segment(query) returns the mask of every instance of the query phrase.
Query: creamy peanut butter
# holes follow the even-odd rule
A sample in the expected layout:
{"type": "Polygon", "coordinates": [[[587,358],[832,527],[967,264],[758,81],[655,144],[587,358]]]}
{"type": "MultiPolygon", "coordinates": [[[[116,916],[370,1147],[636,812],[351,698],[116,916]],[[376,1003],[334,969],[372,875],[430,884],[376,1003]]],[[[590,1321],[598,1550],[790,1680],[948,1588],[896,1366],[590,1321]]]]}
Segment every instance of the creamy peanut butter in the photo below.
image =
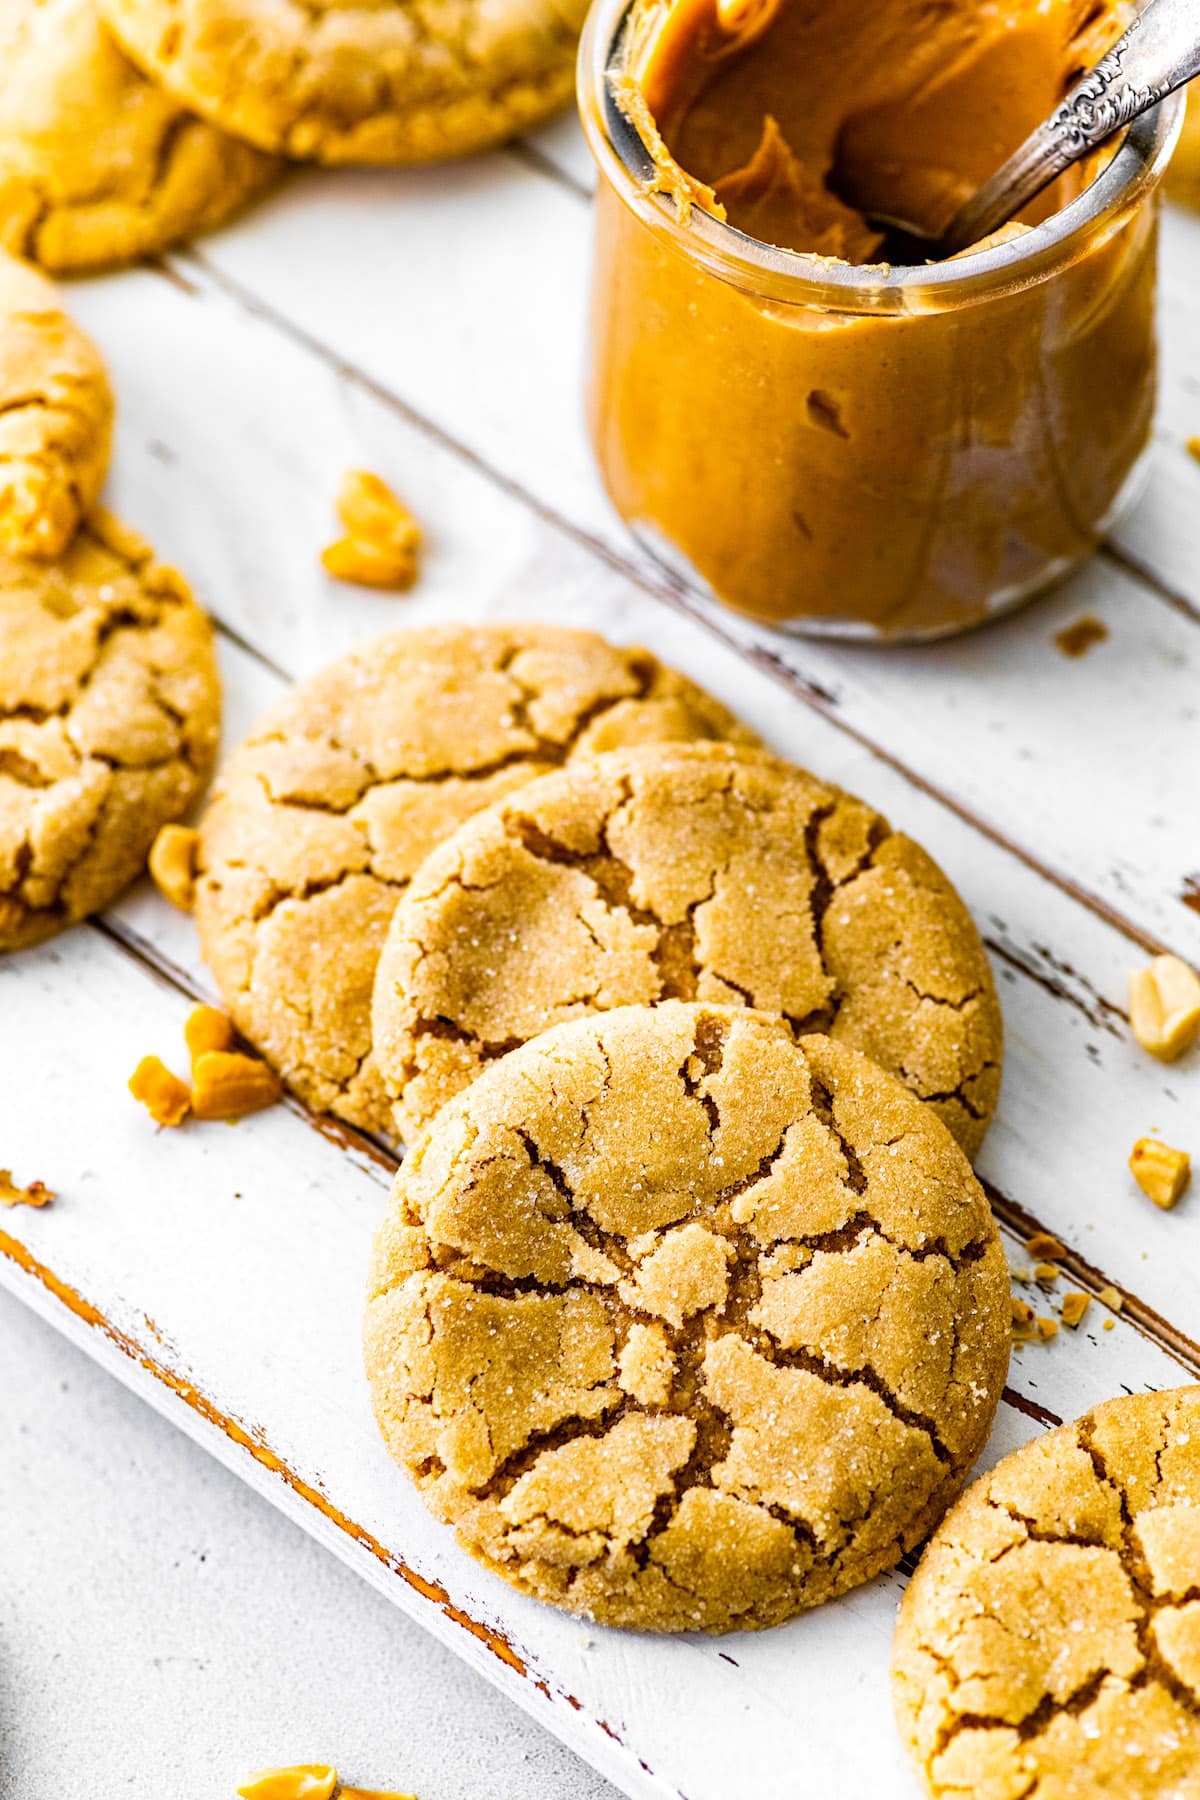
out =
{"type": "MultiPolygon", "coordinates": [[[[966,262],[961,285],[890,287],[880,214],[935,235],[1125,26],[1125,6],[1092,0],[635,0],[611,93],[646,149],[649,173],[618,180],[602,156],[594,313],[595,359],[589,414],[599,461],[619,511],[729,605],[762,618],[901,635],[935,633],[969,624],[1046,584],[1092,549],[1149,437],[1154,393],[1155,207],[1146,203],[1024,272],[1012,264],[991,278],[966,262]],[[794,303],[783,271],[765,282],[729,236],[724,266],[688,242],[698,208],[756,241],[809,256],[794,303]],[[812,282],[848,263],[861,266],[863,281],[813,293],[812,282]],[[669,207],[646,207],[647,192],[668,195],[669,207]]],[[[993,243],[1018,239],[1073,199],[1098,171],[1071,173],[993,243]]]]}

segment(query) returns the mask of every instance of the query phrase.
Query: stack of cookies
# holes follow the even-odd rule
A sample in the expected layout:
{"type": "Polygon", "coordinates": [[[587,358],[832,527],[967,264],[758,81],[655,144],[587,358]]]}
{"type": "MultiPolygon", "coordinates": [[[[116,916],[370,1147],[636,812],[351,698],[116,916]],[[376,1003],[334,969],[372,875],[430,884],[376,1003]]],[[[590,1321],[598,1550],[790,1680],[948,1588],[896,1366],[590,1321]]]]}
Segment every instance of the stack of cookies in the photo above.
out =
{"type": "Polygon", "coordinates": [[[366,1358],[378,1419],[392,1452],[472,1552],[525,1591],[615,1624],[718,1631],[776,1623],[885,1569],[941,1519],[985,1440],[1008,1365],[1007,1268],[989,1208],[970,1166],[998,1099],[1002,1023],[986,957],[964,905],[929,856],[865,804],[772,756],[714,700],[647,654],[548,626],[402,631],[363,647],[289,693],[229,759],[198,832],[195,909],[203,948],[239,1028],[309,1104],[409,1145],[375,1252],[366,1327],[366,1358]]]}
{"type": "Polygon", "coordinates": [[[566,102],[573,88],[575,43],[586,7],[514,0],[429,10],[410,0],[368,0],[346,5],[313,5],[310,0],[0,0],[0,246],[56,272],[71,273],[128,263],[215,226],[272,185],[289,157],[326,162],[410,163],[471,152],[537,122],[566,102]]]}

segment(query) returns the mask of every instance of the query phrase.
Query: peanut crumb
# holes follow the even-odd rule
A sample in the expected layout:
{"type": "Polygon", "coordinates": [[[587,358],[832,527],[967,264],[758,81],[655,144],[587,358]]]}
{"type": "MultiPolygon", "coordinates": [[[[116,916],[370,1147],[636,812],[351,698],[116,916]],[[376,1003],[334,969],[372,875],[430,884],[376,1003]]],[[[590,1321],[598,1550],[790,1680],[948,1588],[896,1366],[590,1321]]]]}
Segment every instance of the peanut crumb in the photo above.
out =
{"type": "Polygon", "coordinates": [[[1131,1027],[1138,1044],[1161,1061],[1173,1062],[1193,1045],[1200,1034],[1200,976],[1177,957],[1166,955],[1155,958],[1147,967],[1129,972],[1129,1001],[1131,1027]]]}
{"type": "Polygon", "coordinates": [[[1155,1139],[1147,1137],[1136,1141],[1129,1158],[1129,1167],[1139,1187],[1158,1207],[1168,1210],[1174,1207],[1185,1191],[1190,1181],[1191,1167],[1189,1153],[1168,1146],[1155,1139]]]}
{"type": "Polygon", "coordinates": [[[24,1187],[17,1187],[10,1170],[0,1169],[0,1204],[10,1208],[20,1205],[41,1208],[52,1202],[57,1196],[42,1181],[36,1180],[24,1187]]]}
{"type": "Polygon", "coordinates": [[[1053,1263],[1043,1261],[1036,1264],[1033,1271],[1035,1279],[1039,1284],[1048,1285],[1055,1283],[1059,1279],[1060,1271],[1053,1263]]]}
{"type": "Polygon", "coordinates": [[[1062,1302],[1061,1314],[1063,1324],[1073,1329],[1078,1327],[1090,1306],[1090,1296],[1081,1292],[1071,1291],[1064,1294],[1062,1302]]]}
{"type": "Polygon", "coordinates": [[[158,1056],[145,1056],[139,1063],[128,1083],[130,1093],[146,1107],[155,1123],[161,1126],[175,1127],[182,1123],[191,1108],[191,1097],[188,1087],[166,1067],[158,1056]]]}
{"type": "Polygon", "coordinates": [[[347,534],[322,552],[323,566],[337,579],[361,585],[397,590],[410,589],[417,577],[422,531],[411,513],[381,478],[365,470],[350,470],[342,477],[335,508],[347,534]]]}
{"type": "Polygon", "coordinates": [[[1035,1262],[1060,1261],[1066,1254],[1064,1247],[1056,1238],[1044,1233],[1038,1233],[1031,1238],[1026,1246],[1027,1252],[1035,1262]]]}
{"type": "Polygon", "coordinates": [[[1062,654],[1072,659],[1082,657],[1095,645],[1105,641],[1109,636],[1108,627],[1099,619],[1092,615],[1083,615],[1056,633],[1054,642],[1062,654]]]}
{"type": "Polygon", "coordinates": [[[166,824],[159,830],[149,853],[149,871],[158,889],[168,901],[182,911],[191,912],[194,904],[195,864],[198,836],[196,831],[178,824],[166,824]]]}
{"type": "Polygon", "coordinates": [[[265,1769],[251,1776],[236,1791],[241,1800],[333,1800],[339,1782],[335,1768],[323,1765],[298,1765],[265,1769]]]}
{"type": "Polygon", "coordinates": [[[1014,1294],[1011,1298],[1011,1308],[1013,1335],[1019,1339],[1032,1337],[1035,1326],[1035,1314],[1033,1308],[1014,1294]]]}
{"type": "Polygon", "coordinates": [[[216,1008],[203,1004],[194,1008],[184,1027],[184,1035],[194,1071],[198,1059],[207,1053],[231,1050],[234,1042],[234,1028],[231,1020],[216,1008]]]}
{"type": "Polygon", "coordinates": [[[1038,1333],[1043,1341],[1048,1341],[1058,1334],[1059,1328],[1058,1321],[1051,1317],[1038,1317],[1036,1323],[1038,1333]]]}
{"type": "Polygon", "coordinates": [[[282,1093],[282,1083],[274,1071],[263,1061],[237,1052],[225,1051],[207,1051],[198,1057],[193,1070],[192,1105],[196,1118],[204,1120],[235,1119],[263,1109],[275,1103],[282,1093]]]}
{"type": "Polygon", "coordinates": [[[1114,1286],[1108,1285],[1100,1290],[1097,1297],[1101,1303],[1115,1313],[1121,1312],[1124,1305],[1124,1297],[1114,1286]]]}

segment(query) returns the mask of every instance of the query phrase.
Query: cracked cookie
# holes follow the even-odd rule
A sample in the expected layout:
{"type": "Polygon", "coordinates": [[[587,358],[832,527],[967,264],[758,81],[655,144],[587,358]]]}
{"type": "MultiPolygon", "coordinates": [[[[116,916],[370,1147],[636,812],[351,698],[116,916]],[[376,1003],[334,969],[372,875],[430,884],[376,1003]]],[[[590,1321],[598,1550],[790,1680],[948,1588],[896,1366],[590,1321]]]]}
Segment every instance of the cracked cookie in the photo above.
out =
{"type": "Polygon", "coordinates": [[[1200,1794],[1200,1387],[1115,1398],[1008,1456],[963,1496],[928,1546],[901,1608],[894,1649],[893,1682],[898,1726],[914,1766],[930,1797],[975,1796],[979,1800],[1116,1800],[1195,1800],[1200,1794]]]}
{"type": "Polygon", "coordinates": [[[988,1204],[962,1152],[933,1112],[861,1054],[819,1036],[796,1042],[781,1021],[742,1009],[667,1001],[563,1024],[502,1059],[444,1110],[401,1167],[374,1251],[365,1326],[365,1358],[378,1421],[392,1454],[470,1551],[525,1592],[612,1624],[668,1631],[772,1626],[877,1574],[923,1537],[956,1494],[984,1441],[1007,1372],[1009,1295],[1005,1262],[988,1204]]]}
{"type": "Polygon", "coordinates": [[[106,905],[141,871],[160,824],[184,812],[206,780],[215,754],[220,712],[219,682],[209,621],[176,573],[155,563],[148,545],[109,515],[98,513],[82,525],[65,557],[51,564],[0,556],[0,951],[31,945],[106,905]]]}
{"type": "Polygon", "coordinates": [[[65,550],[79,523],[93,505],[107,476],[114,407],[106,370],[95,346],[64,312],[56,289],[37,271],[0,251],[0,549],[25,557],[56,557],[65,550]]]}
{"type": "Polygon", "coordinates": [[[76,272],[130,262],[216,225],[272,182],[282,164],[192,115],[140,74],[103,27],[90,0],[0,0],[0,64],[6,73],[0,88],[0,244],[58,273],[76,272]]]}
{"type": "Polygon", "coordinates": [[[575,47],[587,6],[579,0],[450,0],[429,7],[414,0],[147,0],[101,0],[100,12],[135,63],[183,104],[261,149],[328,163],[413,163],[459,155],[502,141],[560,108],[574,92],[575,47]]]}
{"type": "Polygon", "coordinates": [[[302,684],[270,711],[225,765],[199,832],[195,910],[203,952],[240,1029],[306,1101],[368,1130],[391,1132],[391,1112],[372,1053],[370,1010],[376,963],[393,911],[408,881],[435,844],[479,809],[574,756],[647,740],[727,737],[756,741],[718,702],[642,650],[615,647],[593,634],[533,624],[401,630],[362,647],[302,684]]]}
{"type": "Polygon", "coordinates": [[[374,1013],[375,1054],[395,1104],[397,1129],[409,1141],[487,1062],[552,1025],[589,1012],[668,998],[741,1003],[784,1016],[796,1034],[820,1030],[865,1052],[933,1105],[970,1155],[978,1149],[994,1109],[1000,1081],[1002,1025],[994,984],[978,934],[962,902],[931,859],[869,807],[788,763],[713,746],[675,747],[616,755],[543,779],[474,819],[438,849],[417,874],[395,918],[377,976],[374,1013]]]}

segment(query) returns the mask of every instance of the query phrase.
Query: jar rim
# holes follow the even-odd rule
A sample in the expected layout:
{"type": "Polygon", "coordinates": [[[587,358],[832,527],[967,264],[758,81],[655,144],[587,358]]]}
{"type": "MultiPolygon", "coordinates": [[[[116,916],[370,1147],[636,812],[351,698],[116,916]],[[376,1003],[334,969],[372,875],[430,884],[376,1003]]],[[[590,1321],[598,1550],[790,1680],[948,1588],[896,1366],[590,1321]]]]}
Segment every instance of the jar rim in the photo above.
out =
{"type": "Polygon", "coordinates": [[[685,223],[672,200],[648,186],[654,163],[638,131],[617,105],[609,78],[621,51],[626,27],[637,0],[595,0],[585,25],[578,58],[578,102],[585,134],[595,162],[623,203],[691,260],[727,282],[764,299],[853,313],[941,312],[1026,288],[1057,274],[1118,229],[1158,185],[1182,127],[1185,94],[1177,91],[1133,121],[1118,149],[1099,175],[1068,205],[1014,240],[965,253],[943,263],[910,266],[854,264],[760,242],[694,204],[685,223]]]}

